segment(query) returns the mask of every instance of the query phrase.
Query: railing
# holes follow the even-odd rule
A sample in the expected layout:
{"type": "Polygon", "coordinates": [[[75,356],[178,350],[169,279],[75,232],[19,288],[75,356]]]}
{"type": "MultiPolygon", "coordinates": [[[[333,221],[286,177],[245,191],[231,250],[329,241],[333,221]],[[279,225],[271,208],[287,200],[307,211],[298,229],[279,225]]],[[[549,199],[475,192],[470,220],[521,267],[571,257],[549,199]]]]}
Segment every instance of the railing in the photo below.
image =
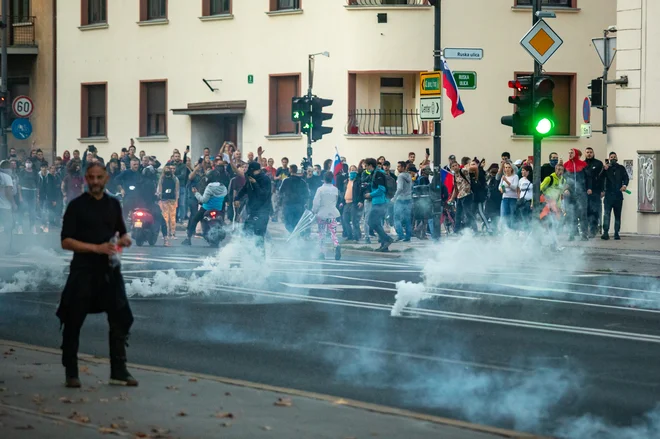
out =
{"type": "MultiPolygon", "coordinates": [[[[8,26],[9,46],[35,46],[35,21],[36,17],[32,16],[12,16],[7,24],[8,26]]],[[[0,20],[4,21],[4,17],[0,16],[0,20]]],[[[2,36],[0,32],[0,43],[2,36]]]]}
{"type": "Polygon", "coordinates": [[[430,5],[428,0],[347,0],[347,5],[350,6],[415,6],[428,6],[430,5]]]}
{"type": "Polygon", "coordinates": [[[419,110],[357,109],[359,110],[349,110],[346,128],[346,134],[351,135],[367,135],[400,136],[428,135],[427,124],[421,121],[419,110]]]}

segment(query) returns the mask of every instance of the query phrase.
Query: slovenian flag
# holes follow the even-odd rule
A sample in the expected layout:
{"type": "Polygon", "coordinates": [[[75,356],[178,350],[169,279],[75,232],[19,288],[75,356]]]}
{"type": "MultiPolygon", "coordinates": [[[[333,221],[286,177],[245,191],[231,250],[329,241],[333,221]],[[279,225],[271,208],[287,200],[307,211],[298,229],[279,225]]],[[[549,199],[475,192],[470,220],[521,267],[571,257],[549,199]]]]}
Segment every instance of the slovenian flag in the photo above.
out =
{"type": "Polygon", "coordinates": [[[334,158],[333,171],[335,184],[337,175],[342,173],[343,171],[343,164],[341,160],[338,150],[337,146],[336,149],[335,147],[336,151],[334,158]]]}
{"type": "Polygon", "coordinates": [[[465,111],[464,107],[462,103],[457,85],[452,73],[445,59],[442,57],[443,71],[443,87],[445,90],[447,97],[451,100],[452,104],[451,111],[453,117],[455,118],[463,114],[465,111]]]}
{"type": "Polygon", "coordinates": [[[453,173],[450,172],[443,168],[442,170],[441,168],[441,180],[444,184],[447,189],[451,197],[454,187],[454,177],[453,173]]]}

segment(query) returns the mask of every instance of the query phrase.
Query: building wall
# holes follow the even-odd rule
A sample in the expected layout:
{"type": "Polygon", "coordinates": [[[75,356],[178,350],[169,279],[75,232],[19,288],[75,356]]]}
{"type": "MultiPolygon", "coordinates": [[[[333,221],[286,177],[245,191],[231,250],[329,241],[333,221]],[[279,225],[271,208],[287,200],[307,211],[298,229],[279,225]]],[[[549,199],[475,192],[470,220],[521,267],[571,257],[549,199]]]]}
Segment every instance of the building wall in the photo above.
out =
{"type": "MultiPolygon", "coordinates": [[[[640,170],[638,164],[638,151],[660,151],[660,105],[657,100],[660,96],[660,30],[655,25],[660,18],[660,3],[653,0],[619,0],[617,4],[617,77],[627,75],[630,81],[627,86],[617,86],[616,123],[611,123],[608,150],[617,152],[621,164],[625,160],[633,160],[633,177],[628,188],[633,194],[624,196],[624,205],[622,219],[622,231],[644,234],[660,235],[660,214],[639,213],[637,200],[639,187],[638,178],[640,170]]],[[[655,179],[660,178],[660,173],[656,168],[655,179]]]]}
{"type": "MultiPolygon", "coordinates": [[[[170,0],[167,25],[138,26],[138,6],[134,0],[114,0],[109,6],[107,28],[80,31],[80,1],[58,2],[58,144],[73,146],[80,143],[80,83],[108,81],[108,143],[94,142],[104,156],[128,145],[129,138],[138,136],[139,80],[168,78],[168,109],[185,108],[188,103],[247,99],[241,147],[250,152],[262,144],[268,156],[277,159],[285,155],[295,162],[305,154],[305,139],[301,136],[269,137],[268,74],[301,73],[301,90],[307,89],[307,54],[330,51],[330,58],[318,56],[315,64],[314,93],[333,100],[333,133],[314,144],[315,163],[333,156],[335,145],[352,164],[367,156],[385,155],[391,160],[404,159],[409,150],[423,156],[425,148],[433,147],[430,136],[384,137],[346,136],[347,112],[349,107],[348,72],[357,74],[356,108],[369,108],[380,103],[378,78],[385,72],[406,72],[406,99],[418,107],[418,81],[414,72],[431,70],[433,63],[433,10],[429,7],[346,8],[343,0],[323,1],[302,0],[303,14],[267,15],[268,1],[233,1],[233,18],[213,21],[200,21],[201,0],[170,0]],[[220,90],[211,93],[201,79],[223,79],[212,84],[220,90]],[[388,24],[378,24],[378,13],[388,13],[388,24]],[[254,84],[248,84],[247,75],[254,75],[254,84]]],[[[513,0],[443,2],[443,45],[447,47],[483,47],[486,55],[482,61],[448,60],[452,69],[478,72],[478,90],[461,92],[467,114],[453,120],[446,100],[442,155],[484,156],[494,162],[505,149],[520,159],[532,154],[530,139],[512,139],[510,129],[499,124],[501,116],[512,113],[506,84],[515,73],[532,70],[532,59],[520,46],[519,41],[531,26],[530,9],[513,9],[513,0]]],[[[577,73],[573,120],[579,130],[582,104],[588,81],[598,76],[602,68],[590,41],[616,20],[615,0],[578,0],[578,11],[561,12],[549,23],[564,38],[564,45],[545,66],[548,72],[577,73]]],[[[167,142],[138,142],[138,148],[162,156],[191,142],[191,119],[185,116],[170,115],[167,142]]],[[[543,156],[555,149],[566,159],[568,148],[593,146],[601,156],[605,150],[605,139],[595,136],[589,140],[572,137],[544,141],[543,156]]],[[[218,138],[212,149],[218,148],[224,139],[218,138]]]]}

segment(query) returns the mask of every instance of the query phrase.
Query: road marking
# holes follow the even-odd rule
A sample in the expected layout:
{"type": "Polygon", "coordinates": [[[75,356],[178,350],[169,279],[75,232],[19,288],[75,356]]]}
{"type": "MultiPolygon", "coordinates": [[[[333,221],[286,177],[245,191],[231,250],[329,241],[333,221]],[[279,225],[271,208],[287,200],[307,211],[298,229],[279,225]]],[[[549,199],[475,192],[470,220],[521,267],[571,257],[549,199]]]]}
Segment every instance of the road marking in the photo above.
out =
{"type": "MultiPolygon", "coordinates": [[[[22,302],[37,304],[48,306],[54,308],[58,308],[59,306],[59,302],[55,303],[43,301],[34,300],[18,298],[14,297],[14,300],[22,302]]],[[[148,319],[151,317],[135,314],[133,314],[133,317],[140,319],[148,319]]]]}
{"type": "Polygon", "coordinates": [[[416,359],[452,364],[477,368],[481,368],[495,370],[518,373],[531,373],[533,370],[520,369],[508,367],[491,365],[490,364],[448,359],[446,358],[438,357],[394,351],[385,350],[373,348],[330,342],[319,341],[318,344],[347,349],[371,352],[387,355],[399,356],[416,359]]]}
{"type": "MultiPolygon", "coordinates": [[[[340,284],[336,285],[320,284],[292,284],[281,282],[281,284],[292,288],[313,289],[328,289],[337,291],[348,290],[379,290],[397,293],[399,291],[395,288],[388,288],[359,285],[350,285],[340,284]]],[[[437,297],[445,297],[466,300],[480,300],[480,298],[460,296],[432,293],[427,293],[426,295],[437,297]]]]}

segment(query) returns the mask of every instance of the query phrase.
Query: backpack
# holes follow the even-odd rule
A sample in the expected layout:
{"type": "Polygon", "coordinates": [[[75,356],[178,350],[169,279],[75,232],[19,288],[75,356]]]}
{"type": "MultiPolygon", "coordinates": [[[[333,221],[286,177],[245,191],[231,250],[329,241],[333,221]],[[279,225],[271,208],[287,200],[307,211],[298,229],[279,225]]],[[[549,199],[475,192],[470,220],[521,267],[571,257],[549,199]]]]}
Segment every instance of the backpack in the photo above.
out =
{"type": "Polygon", "coordinates": [[[397,184],[393,177],[388,173],[385,173],[386,187],[386,195],[388,199],[392,199],[396,193],[397,189],[397,184]]]}

